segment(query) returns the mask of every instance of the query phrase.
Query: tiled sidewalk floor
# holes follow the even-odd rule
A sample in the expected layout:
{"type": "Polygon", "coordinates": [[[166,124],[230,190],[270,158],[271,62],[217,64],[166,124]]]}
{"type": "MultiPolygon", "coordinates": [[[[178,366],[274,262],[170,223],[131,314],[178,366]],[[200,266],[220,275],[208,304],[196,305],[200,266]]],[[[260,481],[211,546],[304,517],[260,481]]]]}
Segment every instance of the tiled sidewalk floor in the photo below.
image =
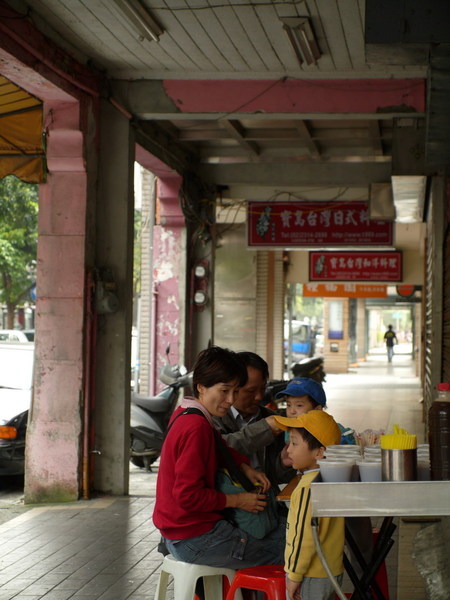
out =
{"type": "Polygon", "coordinates": [[[0,528],[0,600],[60,600],[73,599],[96,600],[149,600],[153,598],[162,557],[156,548],[160,536],[151,522],[154,498],[113,498],[109,497],[79,502],[75,505],[61,505],[30,509],[19,517],[5,523],[0,528]]]}

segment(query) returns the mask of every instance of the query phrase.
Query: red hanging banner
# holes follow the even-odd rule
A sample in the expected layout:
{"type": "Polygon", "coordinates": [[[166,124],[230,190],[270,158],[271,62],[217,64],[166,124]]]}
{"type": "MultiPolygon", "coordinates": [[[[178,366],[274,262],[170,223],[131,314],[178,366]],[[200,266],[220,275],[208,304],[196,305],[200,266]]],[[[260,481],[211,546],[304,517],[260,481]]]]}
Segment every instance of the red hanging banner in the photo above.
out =
{"type": "Polygon", "coordinates": [[[309,255],[309,281],[374,281],[395,282],[402,281],[402,253],[398,251],[378,252],[374,251],[364,252],[331,252],[311,251],[309,255]]]}
{"type": "Polygon", "coordinates": [[[368,203],[364,201],[332,201],[264,202],[248,201],[247,228],[248,247],[324,247],[361,246],[365,247],[376,246],[393,246],[393,221],[369,219],[368,203]]]}

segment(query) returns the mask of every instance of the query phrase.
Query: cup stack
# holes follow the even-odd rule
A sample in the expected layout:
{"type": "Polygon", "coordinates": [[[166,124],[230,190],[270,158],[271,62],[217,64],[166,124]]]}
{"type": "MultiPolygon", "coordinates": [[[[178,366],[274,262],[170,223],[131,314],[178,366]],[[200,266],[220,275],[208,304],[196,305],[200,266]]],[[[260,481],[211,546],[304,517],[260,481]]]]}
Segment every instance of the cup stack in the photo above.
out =
{"type": "Polygon", "coordinates": [[[332,481],[356,481],[358,477],[356,462],[361,456],[361,451],[359,446],[355,445],[331,445],[326,448],[324,459],[318,461],[323,481],[331,482],[332,481]]]}

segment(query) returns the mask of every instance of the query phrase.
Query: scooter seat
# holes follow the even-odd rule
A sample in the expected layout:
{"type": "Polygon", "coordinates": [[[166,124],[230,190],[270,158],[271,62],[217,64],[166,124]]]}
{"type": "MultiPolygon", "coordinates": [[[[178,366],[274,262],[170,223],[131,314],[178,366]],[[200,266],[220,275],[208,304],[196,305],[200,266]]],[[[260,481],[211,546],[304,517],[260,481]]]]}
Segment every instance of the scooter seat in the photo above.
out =
{"type": "Polygon", "coordinates": [[[146,396],[133,393],[132,396],[132,402],[143,409],[149,412],[158,413],[167,412],[171,402],[170,398],[162,398],[159,396],[146,396]]]}

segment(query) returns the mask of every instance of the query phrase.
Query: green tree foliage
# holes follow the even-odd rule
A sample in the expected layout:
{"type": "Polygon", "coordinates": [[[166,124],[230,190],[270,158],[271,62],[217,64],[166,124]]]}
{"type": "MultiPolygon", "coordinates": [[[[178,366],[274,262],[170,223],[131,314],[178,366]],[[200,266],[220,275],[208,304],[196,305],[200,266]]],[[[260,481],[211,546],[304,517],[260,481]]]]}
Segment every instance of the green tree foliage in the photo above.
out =
{"type": "Polygon", "coordinates": [[[16,307],[25,301],[34,282],[34,265],[36,260],[37,240],[38,190],[37,185],[27,184],[11,175],[0,180],[0,303],[6,304],[8,317],[8,328],[13,328],[14,322],[14,314],[16,307]]]}

